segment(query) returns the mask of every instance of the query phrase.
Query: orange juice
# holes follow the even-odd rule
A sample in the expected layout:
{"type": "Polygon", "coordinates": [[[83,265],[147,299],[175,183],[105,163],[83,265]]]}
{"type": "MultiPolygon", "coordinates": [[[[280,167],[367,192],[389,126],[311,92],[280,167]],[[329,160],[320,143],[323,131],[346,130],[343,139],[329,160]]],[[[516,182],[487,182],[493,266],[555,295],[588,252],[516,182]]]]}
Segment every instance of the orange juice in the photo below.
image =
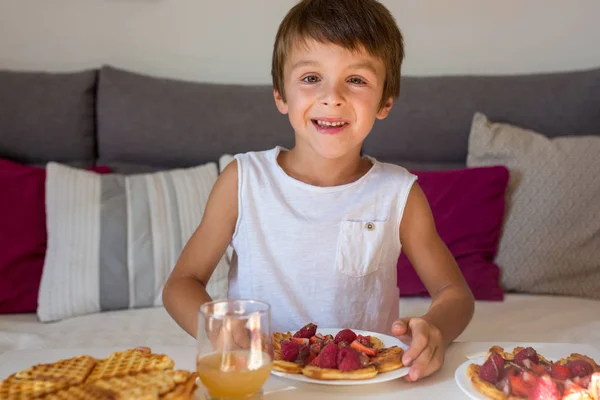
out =
{"type": "Polygon", "coordinates": [[[199,356],[197,360],[197,372],[200,379],[212,397],[219,399],[244,399],[258,394],[269,376],[271,369],[272,362],[270,356],[266,353],[251,355],[251,352],[247,350],[238,350],[225,353],[215,353],[199,356]]]}

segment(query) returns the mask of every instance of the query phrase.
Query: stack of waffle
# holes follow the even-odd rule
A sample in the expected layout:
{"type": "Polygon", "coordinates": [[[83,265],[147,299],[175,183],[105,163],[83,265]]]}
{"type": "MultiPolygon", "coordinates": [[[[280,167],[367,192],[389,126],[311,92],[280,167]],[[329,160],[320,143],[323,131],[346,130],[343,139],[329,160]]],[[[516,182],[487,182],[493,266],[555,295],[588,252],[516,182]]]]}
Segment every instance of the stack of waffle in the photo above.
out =
{"type": "Polygon", "coordinates": [[[53,363],[36,365],[12,375],[0,383],[0,400],[42,399],[47,400],[82,400],[86,399],[139,400],[161,399],[168,400],[191,400],[196,387],[195,382],[196,374],[183,370],[174,370],[174,361],[165,355],[155,354],[147,348],[139,348],[114,353],[103,359],[98,359],[85,355],[78,356],[53,363]]]}

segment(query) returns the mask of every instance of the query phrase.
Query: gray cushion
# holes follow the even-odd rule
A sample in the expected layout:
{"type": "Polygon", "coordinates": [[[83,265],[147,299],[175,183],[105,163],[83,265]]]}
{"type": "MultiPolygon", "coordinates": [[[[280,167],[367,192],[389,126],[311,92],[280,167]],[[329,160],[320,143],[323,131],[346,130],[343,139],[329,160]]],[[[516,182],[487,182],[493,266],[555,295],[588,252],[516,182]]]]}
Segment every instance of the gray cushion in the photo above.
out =
{"type": "Polygon", "coordinates": [[[550,137],[587,134],[600,131],[600,68],[592,70],[559,73],[506,76],[456,76],[434,77],[403,77],[401,85],[401,95],[387,119],[376,122],[372,132],[365,142],[365,152],[382,159],[394,158],[409,161],[444,163],[464,163],[467,154],[468,138],[473,114],[479,110],[493,119],[539,131],[550,137]]]}
{"type": "MultiPolygon", "coordinates": [[[[600,299],[600,194],[600,136],[555,137],[551,139],[541,133],[505,123],[490,122],[484,114],[477,113],[474,117],[470,136],[468,162],[469,167],[503,164],[510,170],[510,179],[507,191],[507,208],[505,222],[496,261],[501,270],[501,281],[504,288],[510,291],[578,296],[600,299]]],[[[599,129],[589,133],[600,134],[599,129]]]]}
{"type": "Polygon", "coordinates": [[[41,164],[50,161],[58,161],[84,167],[92,166],[95,158],[94,117],[96,71],[88,71],[59,73],[0,71],[0,156],[20,162],[41,164]]]}
{"type": "Polygon", "coordinates": [[[293,144],[293,133],[286,116],[281,115],[275,107],[271,89],[266,86],[244,86],[195,83],[150,77],[105,66],[100,72],[98,110],[98,140],[100,164],[109,164],[115,162],[152,166],[161,168],[184,167],[217,160],[223,153],[236,153],[273,147],[278,144],[288,146],[293,144]]]}

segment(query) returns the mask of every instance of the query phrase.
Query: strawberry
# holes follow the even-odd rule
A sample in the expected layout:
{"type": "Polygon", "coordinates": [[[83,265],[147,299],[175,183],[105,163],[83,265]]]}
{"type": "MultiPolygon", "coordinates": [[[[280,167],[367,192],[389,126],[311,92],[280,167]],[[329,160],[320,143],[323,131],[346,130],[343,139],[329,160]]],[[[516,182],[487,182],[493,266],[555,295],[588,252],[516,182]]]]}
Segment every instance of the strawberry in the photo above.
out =
{"type": "Polygon", "coordinates": [[[585,387],[571,380],[566,380],[565,383],[563,393],[563,398],[564,398],[570,395],[575,395],[579,393],[585,393],[586,391],[585,387]]]}
{"type": "Polygon", "coordinates": [[[297,343],[301,345],[309,345],[310,343],[308,338],[303,338],[293,337],[292,336],[291,341],[297,343]]]}
{"type": "Polygon", "coordinates": [[[576,384],[586,388],[588,387],[591,381],[592,375],[589,375],[581,377],[576,377],[572,378],[572,381],[576,384]]]}
{"type": "Polygon", "coordinates": [[[322,344],[317,342],[310,345],[310,349],[311,353],[314,353],[315,355],[319,354],[322,348],[322,344]]]}
{"type": "Polygon", "coordinates": [[[547,371],[545,366],[543,365],[532,363],[530,369],[539,376],[546,375],[547,375],[547,371]]]}
{"type": "Polygon", "coordinates": [[[317,366],[321,368],[337,368],[337,362],[338,350],[336,344],[328,344],[320,352],[318,357],[317,366]]]}
{"type": "Polygon", "coordinates": [[[536,364],[540,363],[539,362],[539,358],[536,351],[531,347],[528,347],[523,349],[516,354],[514,358],[514,363],[520,366],[526,366],[522,363],[526,359],[532,360],[530,361],[536,364]]]}
{"type": "Polygon", "coordinates": [[[558,388],[555,382],[548,376],[544,375],[538,379],[536,384],[531,392],[528,400],[560,400],[561,398],[558,388]]]}
{"type": "Polygon", "coordinates": [[[370,336],[366,336],[358,335],[356,339],[357,340],[362,344],[367,347],[372,347],[370,336]]]}
{"type": "Polygon", "coordinates": [[[310,323],[309,323],[302,328],[293,335],[294,338],[304,338],[309,339],[313,336],[315,336],[317,328],[317,325],[310,323]]]}
{"type": "Polygon", "coordinates": [[[525,396],[525,397],[529,396],[529,394],[531,387],[524,382],[521,376],[515,376],[513,377],[509,377],[509,379],[511,387],[511,393],[516,396],[525,396]]]}
{"type": "Polygon", "coordinates": [[[531,386],[535,385],[538,378],[535,374],[529,371],[524,370],[520,372],[520,376],[523,380],[528,386],[531,386]]]}
{"type": "Polygon", "coordinates": [[[569,368],[572,377],[582,377],[587,375],[591,375],[594,371],[592,365],[588,362],[584,360],[572,360],[565,365],[569,368]]]}
{"type": "Polygon", "coordinates": [[[553,364],[552,367],[550,376],[554,379],[563,381],[567,379],[571,378],[571,373],[569,368],[563,365],[557,364],[553,364]]]}
{"type": "Polygon", "coordinates": [[[377,349],[371,348],[365,346],[357,340],[354,340],[351,344],[350,346],[356,350],[365,354],[369,356],[373,356],[377,355],[378,351],[377,349]]]}
{"type": "Polygon", "coordinates": [[[497,383],[501,377],[504,372],[504,360],[497,352],[492,352],[482,366],[480,370],[480,377],[484,380],[491,383],[497,383]]]}
{"type": "Polygon", "coordinates": [[[296,360],[299,354],[300,349],[300,345],[298,343],[287,341],[282,341],[281,344],[281,351],[283,360],[292,362],[296,360]]]}
{"type": "Polygon", "coordinates": [[[348,347],[343,347],[338,353],[337,360],[338,368],[342,371],[350,371],[355,370],[361,368],[362,364],[360,358],[360,354],[352,348],[348,347]]]}
{"type": "Polygon", "coordinates": [[[334,342],[337,344],[341,342],[343,342],[352,343],[355,339],[356,341],[357,336],[352,330],[348,329],[344,329],[337,333],[335,337],[334,342]]]}

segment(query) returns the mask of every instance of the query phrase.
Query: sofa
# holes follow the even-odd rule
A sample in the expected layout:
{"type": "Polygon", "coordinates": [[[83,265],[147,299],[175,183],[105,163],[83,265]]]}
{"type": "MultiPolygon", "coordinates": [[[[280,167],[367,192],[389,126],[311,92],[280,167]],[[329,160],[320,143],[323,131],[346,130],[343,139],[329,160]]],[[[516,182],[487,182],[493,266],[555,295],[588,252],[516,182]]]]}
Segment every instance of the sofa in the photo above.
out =
{"type": "MultiPolygon", "coordinates": [[[[287,118],[276,111],[270,86],[202,83],[163,78],[108,65],[91,70],[62,72],[0,71],[0,208],[4,227],[0,228],[0,353],[8,350],[95,346],[194,345],[194,340],[173,322],[160,302],[160,288],[186,239],[201,217],[206,196],[222,168],[237,153],[293,145],[293,135],[287,118]]],[[[474,319],[457,340],[600,343],[600,211],[598,207],[600,160],[600,69],[525,75],[402,77],[400,97],[386,120],[377,121],[363,148],[364,153],[384,162],[397,163],[416,173],[429,199],[441,235],[455,255],[477,299],[474,319]]],[[[425,313],[431,301],[409,263],[402,255],[398,263],[399,298],[401,317],[425,313]]],[[[231,248],[220,262],[209,289],[215,297],[225,297],[228,268],[232,254],[231,248]]]]}

